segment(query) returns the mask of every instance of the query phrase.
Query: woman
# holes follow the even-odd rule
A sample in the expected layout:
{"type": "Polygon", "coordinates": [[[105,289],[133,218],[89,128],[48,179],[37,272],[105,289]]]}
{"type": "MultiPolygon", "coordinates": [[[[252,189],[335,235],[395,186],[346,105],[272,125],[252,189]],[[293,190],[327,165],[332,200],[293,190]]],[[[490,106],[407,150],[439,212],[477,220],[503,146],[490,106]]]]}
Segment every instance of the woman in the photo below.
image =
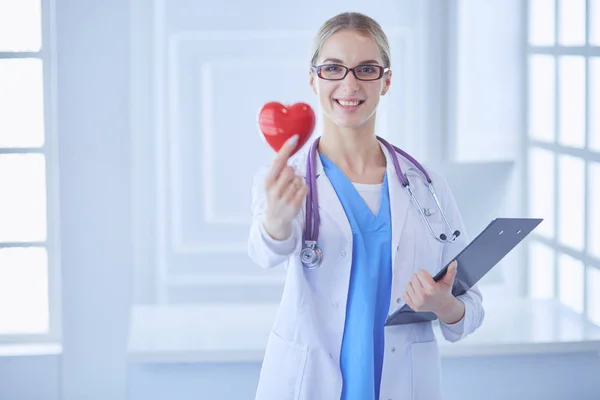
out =
{"type": "MultiPolygon", "coordinates": [[[[306,198],[308,193],[306,163],[309,151],[300,152],[288,166],[288,159],[297,146],[293,137],[278,153],[273,163],[256,174],[253,190],[253,222],[249,237],[249,255],[260,266],[268,268],[287,263],[287,276],[279,311],[268,340],[256,395],[257,399],[290,400],[343,400],[412,399],[435,400],[441,398],[439,353],[431,322],[384,327],[387,314],[406,302],[415,311],[431,311],[438,316],[443,337],[452,342],[462,339],[480,327],[484,315],[480,293],[476,287],[457,299],[450,293],[457,267],[455,262],[441,281],[435,282],[431,277],[455,257],[467,244],[462,221],[451,193],[442,177],[432,171],[428,171],[437,189],[439,199],[451,224],[462,233],[454,243],[439,243],[430,234],[419,213],[400,183],[389,150],[378,140],[374,128],[379,99],[389,91],[392,76],[388,41],[380,26],[369,17],[356,13],[344,13],[330,19],[321,28],[316,38],[309,79],[313,91],[318,97],[323,117],[323,132],[316,144],[315,171],[320,222],[318,244],[323,253],[322,264],[316,268],[305,268],[300,259],[306,225],[306,198]]],[[[436,210],[435,202],[417,174],[408,175],[422,207],[436,210]]],[[[441,213],[433,213],[427,218],[436,233],[447,232],[441,213]]],[[[399,155],[400,166],[406,172],[414,165],[399,155]]]]}

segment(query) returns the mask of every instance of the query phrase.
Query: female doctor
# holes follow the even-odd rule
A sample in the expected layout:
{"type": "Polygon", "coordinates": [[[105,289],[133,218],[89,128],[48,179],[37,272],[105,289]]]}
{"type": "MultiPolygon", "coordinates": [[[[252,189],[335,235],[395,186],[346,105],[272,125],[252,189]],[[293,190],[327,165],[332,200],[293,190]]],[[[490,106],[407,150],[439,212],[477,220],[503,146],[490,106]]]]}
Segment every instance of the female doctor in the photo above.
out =
{"type": "Polygon", "coordinates": [[[303,150],[293,157],[297,139],[292,138],[280,149],[273,162],[256,173],[253,189],[253,217],[248,244],[249,256],[260,266],[269,268],[286,263],[287,275],[279,310],[268,339],[256,395],[256,400],[418,400],[436,400],[441,398],[439,353],[431,322],[383,326],[390,312],[406,303],[415,311],[429,311],[438,315],[442,336],[450,342],[458,341],[475,331],[481,325],[484,314],[481,295],[477,287],[456,298],[450,293],[457,267],[455,261],[443,279],[435,283],[432,276],[455,257],[467,244],[462,221],[451,193],[444,179],[433,171],[427,170],[435,187],[440,205],[453,229],[462,232],[455,240],[437,241],[424,222],[425,215],[435,234],[451,236],[423,177],[407,157],[396,155],[378,139],[374,130],[377,106],[381,97],[388,92],[392,79],[388,41],[379,24],[361,13],[343,13],[325,22],[316,36],[309,78],[312,89],[318,97],[324,121],[322,134],[310,149],[303,150]],[[301,255],[307,236],[318,230],[318,253],[323,257],[319,265],[303,264],[301,255]],[[401,183],[393,156],[397,160],[422,208],[429,211],[422,215],[401,183]],[[308,192],[313,178],[313,193],[308,192]],[[312,228],[315,213],[319,218],[312,228]]]}

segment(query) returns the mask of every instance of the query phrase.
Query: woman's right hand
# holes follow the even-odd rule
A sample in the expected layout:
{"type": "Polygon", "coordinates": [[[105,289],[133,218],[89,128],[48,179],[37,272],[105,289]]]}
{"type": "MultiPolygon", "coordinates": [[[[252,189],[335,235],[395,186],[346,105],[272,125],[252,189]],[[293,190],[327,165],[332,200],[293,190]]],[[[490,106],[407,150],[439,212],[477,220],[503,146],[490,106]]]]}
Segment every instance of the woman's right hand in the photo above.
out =
{"type": "Polygon", "coordinates": [[[292,230],[292,222],[299,212],[308,193],[308,188],[303,177],[296,175],[293,167],[287,165],[287,162],[297,144],[298,136],[296,135],[286,141],[277,153],[275,159],[266,175],[265,183],[265,187],[267,202],[263,220],[263,225],[268,234],[275,240],[284,240],[290,237],[292,230]]]}

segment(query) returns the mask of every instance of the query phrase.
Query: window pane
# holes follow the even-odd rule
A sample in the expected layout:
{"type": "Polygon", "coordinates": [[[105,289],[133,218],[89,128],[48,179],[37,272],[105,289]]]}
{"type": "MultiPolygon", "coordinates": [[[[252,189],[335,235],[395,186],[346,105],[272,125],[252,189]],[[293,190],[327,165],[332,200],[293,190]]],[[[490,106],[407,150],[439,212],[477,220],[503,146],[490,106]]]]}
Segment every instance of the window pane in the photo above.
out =
{"type": "Polygon", "coordinates": [[[529,44],[536,46],[549,46],[554,45],[555,33],[555,0],[530,0],[529,15],[529,44]]]}
{"type": "Polygon", "coordinates": [[[38,147],[44,145],[44,116],[43,93],[43,69],[41,60],[35,59],[0,59],[0,147],[38,147]]]}
{"type": "Polygon", "coordinates": [[[600,151],[600,58],[589,58],[589,65],[590,74],[589,85],[590,107],[589,121],[590,125],[589,129],[590,139],[590,148],[596,151],[600,151]]]}
{"type": "Polygon", "coordinates": [[[46,191],[45,160],[42,154],[5,154],[0,156],[0,188],[2,188],[2,196],[0,196],[0,242],[46,241],[46,191]]]}
{"type": "Polygon", "coordinates": [[[530,57],[529,66],[529,134],[532,139],[548,142],[554,141],[554,135],[555,127],[554,123],[555,115],[555,60],[553,56],[543,55],[534,55],[530,57]]]}
{"type": "Polygon", "coordinates": [[[536,233],[547,238],[554,238],[554,232],[555,197],[554,190],[555,186],[554,181],[555,172],[554,163],[555,156],[552,152],[534,147],[529,149],[529,172],[528,176],[529,200],[529,216],[545,219],[536,229],[536,233]]]}
{"type": "Polygon", "coordinates": [[[590,191],[589,196],[589,205],[587,222],[588,224],[588,252],[593,256],[600,259],[600,179],[600,163],[591,162],[589,165],[589,175],[588,186],[590,191]]]}
{"type": "Polygon", "coordinates": [[[576,56],[560,57],[560,62],[559,121],[559,142],[566,146],[582,148],[585,147],[585,86],[586,82],[585,73],[585,58],[576,56]]]}
{"type": "Polygon", "coordinates": [[[580,46],[585,45],[585,37],[586,27],[585,0],[559,0],[559,44],[567,46],[580,46]]]}
{"type": "Polygon", "coordinates": [[[47,256],[45,249],[41,248],[5,248],[0,250],[0,334],[47,333],[49,324],[48,279],[47,256]]]}
{"type": "Polygon", "coordinates": [[[587,316],[594,324],[600,325],[600,270],[588,266],[587,271],[587,275],[586,279],[587,283],[587,316]]]}
{"type": "Polygon", "coordinates": [[[600,0],[590,0],[589,21],[595,21],[595,22],[590,24],[590,35],[589,40],[591,45],[600,46],[600,25],[596,21],[600,21],[600,0]]]}
{"type": "Polygon", "coordinates": [[[40,0],[0,0],[0,51],[39,51],[41,47],[41,9],[40,0]]]}
{"type": "Polygon", "coordinates": [[[584,280],[584,267],[582,262],[565,254],[561,254],[559,257],[559,296],[561,303],[571,308],[577,312],[583,312],[584,280]]]}
{"type": "Polygon", "coordinates": [[[555,255],[554,250],[538,242],[531,242],[529,248],[529,269],[530,273],[529,280],[529,291],[532,298],[539,299],[546,299],[553,298],[554,294],[554,285],[555,281],[554,270],[554,261],[555,255]]]}
{"type": "Polygon", "coordinates": [[[565,245],[577,250],[583,250],[584,241],[585,189],[584,174],[585,168],[585,164],[582,159],[566,155],[560,155],[558,168],[559,180],[558,186],[559,202],[559,217],[558,232],[559,240],[565,245]]]}

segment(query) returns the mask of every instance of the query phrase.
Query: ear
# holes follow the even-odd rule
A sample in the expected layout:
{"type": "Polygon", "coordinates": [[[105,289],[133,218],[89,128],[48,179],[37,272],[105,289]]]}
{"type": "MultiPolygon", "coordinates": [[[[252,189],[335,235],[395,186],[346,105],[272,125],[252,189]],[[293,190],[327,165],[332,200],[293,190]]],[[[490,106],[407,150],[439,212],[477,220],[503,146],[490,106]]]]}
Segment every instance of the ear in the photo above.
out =
{"type": "Polygon", "coordinates": [[[312,90],[315,95],[317,94],[317,90],[315,80],[315,76],[313,72],[311,71],[309,71],[309,85],[311,86],[312,90]]]}
{"type": "Polygon", "coordinates": [[[384,76],[384,83],[382,88],[381,95],[384,96],[388,91],[391,84],[392,72],[390,69],[384,76]]]}

